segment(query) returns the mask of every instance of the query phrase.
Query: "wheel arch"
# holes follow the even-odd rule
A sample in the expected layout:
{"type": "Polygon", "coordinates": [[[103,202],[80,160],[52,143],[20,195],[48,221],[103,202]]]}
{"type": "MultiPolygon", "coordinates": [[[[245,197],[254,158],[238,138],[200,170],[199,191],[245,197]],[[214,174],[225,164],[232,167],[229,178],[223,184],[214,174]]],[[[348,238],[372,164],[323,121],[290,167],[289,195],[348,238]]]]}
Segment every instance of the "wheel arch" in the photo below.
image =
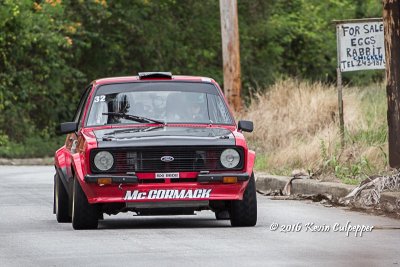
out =
{"type": "Polygon", "coordinates": [[[77,153],[72,155],[71,170],[73,174],[72,179],[72,183],[75,179],[78,182],[86,196],[87,198],[91,193],[90,188],[86,183],[84,178],[86,174],[85,165],[84,166],[84,161],[79,153],[77,153]]]}

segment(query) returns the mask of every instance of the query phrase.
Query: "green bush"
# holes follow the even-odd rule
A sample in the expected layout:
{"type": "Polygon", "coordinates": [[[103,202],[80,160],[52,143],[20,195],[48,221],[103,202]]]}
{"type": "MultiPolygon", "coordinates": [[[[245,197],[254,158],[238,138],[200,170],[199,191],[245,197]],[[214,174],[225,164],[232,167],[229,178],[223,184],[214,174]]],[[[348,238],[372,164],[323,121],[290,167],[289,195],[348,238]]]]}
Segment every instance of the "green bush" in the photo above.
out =
{"type": "Polygon", "coordinates": [[[8,140],[0,145],[0,157],[9,158],[22,158],[45,157],[50,157],[54,155],[55,151],[63,145],[65,137],[50,138],[34,137],[28,137],[23,143],[19,143],[8,140]]]}

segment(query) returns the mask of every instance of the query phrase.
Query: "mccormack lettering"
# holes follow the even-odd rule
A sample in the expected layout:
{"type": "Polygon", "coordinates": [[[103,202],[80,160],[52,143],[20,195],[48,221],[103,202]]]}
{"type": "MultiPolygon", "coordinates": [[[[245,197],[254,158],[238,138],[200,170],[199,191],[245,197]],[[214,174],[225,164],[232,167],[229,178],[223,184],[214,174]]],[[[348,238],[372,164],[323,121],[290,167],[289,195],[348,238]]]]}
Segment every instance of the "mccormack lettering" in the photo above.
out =
{"type": "Polygon", "coordinates": [[[210,196],[212,189],[194,189],[196,190],[188,189],[188,190],[184,189],[182,190],[151,190],[147,192],[141,192],[137,190],[132,191],[128,190],[125,195],[124,200],[129,201],[129,200],[162,199],[206,199],[210,198],[210,196]]]}

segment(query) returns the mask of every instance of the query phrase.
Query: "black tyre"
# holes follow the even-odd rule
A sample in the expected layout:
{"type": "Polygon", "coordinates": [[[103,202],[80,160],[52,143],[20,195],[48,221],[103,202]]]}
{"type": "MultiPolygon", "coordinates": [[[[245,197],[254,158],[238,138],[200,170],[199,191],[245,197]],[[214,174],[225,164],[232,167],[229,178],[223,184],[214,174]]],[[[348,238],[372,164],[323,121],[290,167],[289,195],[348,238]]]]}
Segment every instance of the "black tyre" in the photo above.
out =
{"type": "Polygon", "coordinates": [[[230,215],[228,210],[220,210],[222,211],[217,211],[215,212],[215,216],[217,220],[228,220],[230,219],[230,215]]]}
{"type": "Polygon", "coordinates": [[[72,216],[72,225],[75,230],[88,229],[96,229],[98,226],[98,206],[96,205],[89,204],[87,198],[82,189],[79,183],[75,177],[74,181],[73,190],[72,216]]]}
{"type": "Polygon", "coordinates": [[[239,201],[231,201],[230,216],[231,225],[236,227],[255,226],[257,222],[257,203],[255,183],[254,174],[252,175],[243,196],[243,199],[239,201]]]}
{"type": "Polygon", "coordinates": [[[56,174],[54,178],[54,208],[57,220],[60,223],[64,223],[71,222],[71,218],[69,214],[69,200],[67,192],[59,176],[56,174]]]}

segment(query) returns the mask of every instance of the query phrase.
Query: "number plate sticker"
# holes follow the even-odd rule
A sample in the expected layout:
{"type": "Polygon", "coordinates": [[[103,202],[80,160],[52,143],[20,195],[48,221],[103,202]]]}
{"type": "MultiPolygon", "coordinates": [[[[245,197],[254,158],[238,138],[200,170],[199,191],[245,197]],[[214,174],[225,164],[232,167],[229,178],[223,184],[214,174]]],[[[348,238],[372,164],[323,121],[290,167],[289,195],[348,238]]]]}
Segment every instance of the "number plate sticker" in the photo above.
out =
{"type": "Polygon", "coordinates": [[[178,172],[176,173],[155,173],[155,178],[158,179],[175,179],[179,178],[179,174],[178,172]]]}

